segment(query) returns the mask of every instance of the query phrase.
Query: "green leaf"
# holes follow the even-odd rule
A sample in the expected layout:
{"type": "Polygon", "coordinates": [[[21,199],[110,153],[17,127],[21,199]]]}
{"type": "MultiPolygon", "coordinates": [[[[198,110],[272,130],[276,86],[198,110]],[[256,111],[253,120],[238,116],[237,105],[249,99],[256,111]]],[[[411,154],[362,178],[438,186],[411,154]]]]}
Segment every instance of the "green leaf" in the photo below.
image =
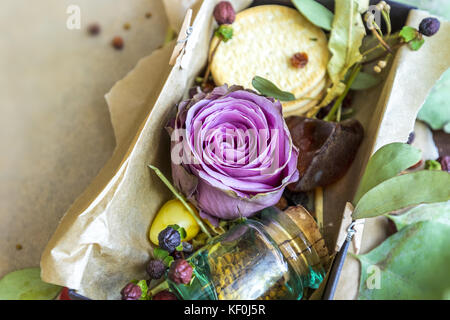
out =
{"type": "Polygon", "coordinates": [[[138,300],[149,300],[150,296],[149,297],[149,292],[147,282],[146,280],[141,280],[136,282],[136,283],[141,289],[142,295],[141,293],[141,298],[138,300]]]}
{"type": "Polygon", "coordinates": [[[352,66],[361,61],[363,57],[360,52],[360,48],[365,34],[365,28],[359,11],[367,7],[368,0],[335,0],[335,14],[332,26],[331,35],[328,44],[328,48],[332,55],[327,67],[328,73],[332,82],[332,86],[328,91],[326,96],[323,100],[320,105],[323,106],[327,105],[338,96],[344,92],[346,86],[343,82],[347,73],[352,66]]]}
{"type": "Polygon", "coordinates": [[[183,245],[184,244],[180,243],[181,244],[176,247],[176,251],[181,251],[179,252],[183,251],[183,245]]]}
{"type": "Polygon", "coordinates": [[[231,26],[227,25],[222,25],[216,30],[215,34],[216,36],[221,37],[224,42],[226,42],[232,38],[233,36],[233,29],[231,26]]]}
{"type": "Polygon", "coordinates": [[[186,230],[182,227],[181,227],[177,230],[180,234],[181,240],[185,239],[187,235],[186,230]]]}
{"type": "MultiPolygon", "coordinates": [[[[378,77],[368,73],[360,71],[357,75],[356,78],[352,84],[350,88],[350,89],[355,90],[365,90],[373,87],[377,85],[381,82],[381,77],[378,76],[378,77]]],[[[346,81],[348,77],[348,73],[346,79],[346,81]]]]}
{"type": "Polygon", "coordinates": [[[170,267],[170,265],[174,260],[175,259],[171,256],[167,256],[167,257],[163,259],[163,263],[168,267],[170,267]]]}
{"type": "Polygon", "coordinates": [[[259,93],[268,97],[272,97],[281,101],[291,101],[295,100],[295,96],[292,93],[283,91],[278,88],[275,84],[264,78],[257,76],[255,76],[252,81],[253,86],[259,93]]]}
{"type": "Polygon", "coordinates": [[[40,268],[28,268],[9,273],[0,280],[0,300],[52,300],[58,295],[62,288],[62,287],[43,282],[40,277],[40,268]]]}
{"type": "Polygon", "coordinates": [[[418,119],[423,121],[427,123],[432,129],[436,130],[440,130],[446,125],[450,127],[450,68],[444,72],[440,78],[433,87],[429,93],[425,101],[418,114],[418,119]]]}
{"type": "Polygon", "coordinates": [[[332,12],[322,5],[314,0],[292,0],[292,2],[299,12],[303,14],[310,22],[319,27],[329,31],[331,29],[334,16],[332,12]]]}
{"type": "Polygon", "coordinates": [[[435,160],[426,160],[425,163],[425,170],[436,170],[438,171],[442,170],[441,163],[435,160]]]}
{"type": "Polygon", "coordinates": [[[424,43],[426,41],[423,39],[415,39],[411,41],[408,44],[413,51],[415,51],[419,50],[424,43]]]}
{"type": "Polygon", "coordinates": [[[411,206],[425,203],[440,202],[450,200],[450,174],[443,171],[418,171],[394,177],[379,184],[363,195],[357,204],[353,216],[354,219],[366,218],[378,216],[411,206]]]}
{"type": "Polygon", "coordinates": [[[450,263],[450,251],[448,247],[450,240],[450,226],[436,222],[426,221],[407,226],[390,237],[379,246],[367,254],[356,256],[361,264],[361,275],[358,299],[362,300],[367,299],[371,300],[384,299],[391,300],[408,299],[447,299],[450,288],[450,278],[448,274],[448,267],[450,263]],[[377,267],[379,271],[379,288],[373,287],[376,283],[377,267]]]}
{"type": "Polygon", "coordinates": [[[401,31],[400,30],[399,36],[402,37],[405,42],[409,42],[417,37],[418,32],[417,29],[414,28],[409,26],[404,26],[401,31]]]}
{"type": "Polygon", "coordinates": [[[174,225],[168,225],[168,227],[173,228],[171,229],[177,230],[181,227],[180,226],[176,224],[172,224],[174,225]]]}
{"type": "Polygon", "coordinates": [[[352,204],[357,205],[361,197],[368,191],[382,182],[395,176],[401,172],[417,163],[421,158],[421,151],[407,144],[401,143],[391,143],[380,148],[369,160],[352,204]]]}
{"type": "Polygon", "coordinates": [[[163,249],[159,248],[155,248],[153,252],[154,258],[160,260],[164,260],[168,255],[169,257],[169,252],[163,249]]]}
{"type": "Polygon", "coordinates": [[[398,215],[387,215],[395,224],[398,230],[399,230],[409,225],[422,221],[432,221],[441,223],[450,226],[450,201],[445,201],[447,202],[443,202],[428,204],[422,204],[413,208],[402,214],[398,215]]]}

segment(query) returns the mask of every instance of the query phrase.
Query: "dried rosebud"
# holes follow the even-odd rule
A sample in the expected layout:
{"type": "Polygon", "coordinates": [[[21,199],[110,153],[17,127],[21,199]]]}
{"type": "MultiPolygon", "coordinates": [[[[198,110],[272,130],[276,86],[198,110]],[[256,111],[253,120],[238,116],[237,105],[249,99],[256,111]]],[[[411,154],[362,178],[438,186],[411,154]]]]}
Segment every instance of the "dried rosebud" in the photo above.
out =
{"type": "Polygon", "coordinates": [[[424,35],[430,37],[428,36],[432,36],[437,33],[440,27],[440,21],[435,18],[429,17],[422,20],[419,26],[419,32],[424,35]]]}
{"type": "Polygon", "coordinates": [[[190,283],[192,277],[193,269],[191,265],[185,260],[183,259],[178,259],[180,260],[176,260],[171,264],[168,275],[169,279],[178,284],[182,284],[180,283],[186,284],[190,283]]]}
{"type": "Polygon", "coordinates": [[[230,2],[228,1],[220,1],[216,6],[213,13],[215,19],[219,25],[226,24],[232,24],[235,20],[236,15],[234,10],[230,2]]]}
{"type": "Polygon", "coordinates": [[[447,155],[442,157],[439,160],[443,171],[445,171],[450,172],[450,156],[447,155]]]}
{"type": "Polygon", "coordinates": [[[115,49],[120,50],[124,47],[124,42],[122,38],[118,36],[114,37],[111,43],[111,44],[115,49]]]}
{"type": "Polygon", "coordinates": [[[296,68],[303,68],[307,65],[308,61],[308,55],[304,52],[300,52],[295,54],[291,57],[291,64],[296,68]]]}
{"type": "Polygon", "coordinates": [[[164,290],[159,292],[153,296],[152,300],[178,300],[176,296],[174,294],[167,290],[164,290]]]}
{"type": "Polygon", "coordinates": [[[147,266],[146,270],[151,279],[159,279],[163,276],[165,272],[167,267],[166,266],[162,260],[152,259],[147,266]]]}
{"type": "Polygon", "coordinates": [[[142,291],[140,287],[136,284],[133,283],[129,283],[121,290],[122,300],[138,300],[140,299],[142,295],[142,291]]]}
{"type": "Polygon", "coordinates": [[[175,250],[176,247],[180,245],[181,241],[181,237],[179,232],[171,227],[169,226],[160,232],[158,236],[159,246],[160,248],[165,250],[171,253],[175,250]]]}

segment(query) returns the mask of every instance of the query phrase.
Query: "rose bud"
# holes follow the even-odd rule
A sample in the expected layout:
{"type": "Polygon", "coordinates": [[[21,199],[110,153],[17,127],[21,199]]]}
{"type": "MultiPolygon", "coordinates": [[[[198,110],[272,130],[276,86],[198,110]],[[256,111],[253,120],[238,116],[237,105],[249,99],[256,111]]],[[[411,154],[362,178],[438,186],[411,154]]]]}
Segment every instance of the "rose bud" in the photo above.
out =
{"type": "Polygon", "coordinates": [[[215,19],[219,25],[228,24],[232,24],[235,20],[236,15],[231,3],[228,1],[220,1],[216,6],[213,13],[215,19]]]}
{"type": "Polygon", "coordinates": [[[186,284],[190,283],[192,277],[193,269],[191,265],[185,260],[183,259],[178,259],[180,260],[175,260],[170,266],[169,272],[168,275],[169,279],[178,284],[182,284],[180,283],[186,284]]]}
{"type": "Polygon", "coordinates": [[[432,36],[437,33],[440,27],[440,21],[435,18],[429,17],[422,20],[419,26],[419,32],[424,35],[429,37],[432,36]]]}
{"type": "Polygon", "coordinates": [[[164,274],[167,268],[163,261],[155,259],[152,259],[147,266],[146,270],[148,274],[151,279],[160,279],[164,274]]]}
{"type": "Polygon", "coordinates": [[[176,119],[169,122],[168,130],[171,135],[172,145],[172,173],[174,184],[193,203],[200,209],[200,215],[205,218],[235,219],[241,217],[248,217],[265,208],[274,205],[279,201],[286,186],[290,183],[297,181],[299,176],[297,168],[298,150],[293,144],[290,133],[283,117],[281,103],[239,86],[226,87],[228,86],[217,87],[210,93],[197,95],[192,99],[179,103],[176,119]]]}
{"type": "Polygon", "coordinates": [[[174,294],[167,290],[164,290],[157,293],[153,296],[152,300],[178,300],[176,296],[174,294]]]}
{"type": "Polygon", "coordinates": [[[136,284],[133,283],[129,283],[121,290],[122,300],[138,300],[140,299],[142,295],[142,291],[140,287],[136,284]]]}
{"type": "Polygon", "coordinates": [[[171,227],[167,227],[159,233],[158,238],[159,247],[169,252],[170,253],[172,253],[175,249],[181,242],[181,237],[179,232],[171,227]]]}

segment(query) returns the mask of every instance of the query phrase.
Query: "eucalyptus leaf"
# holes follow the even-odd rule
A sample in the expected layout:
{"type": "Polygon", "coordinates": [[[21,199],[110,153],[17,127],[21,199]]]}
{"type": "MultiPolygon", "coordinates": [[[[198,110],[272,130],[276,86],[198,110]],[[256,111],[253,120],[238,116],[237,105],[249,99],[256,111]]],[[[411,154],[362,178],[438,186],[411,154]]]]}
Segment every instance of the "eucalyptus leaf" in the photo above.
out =
{"type": "Polygon", "coordinates": [[[312,23],[317,26],[326,30],[331,30],[333,20],[334,16],[332,12],[322,5],[314,0],[292,0],[292,2],[297,9],[312,23]]]}
{"type": "Polygon", "coordinates": [[[160,260],[162,260],[168,256],[169,256],[169,252],[163,249],[159,248],[155,248],[153,252],[154,258],[160,260]]]}
{"type": "Polygon", "coordinates": [[[447,299],[450,288],[450,278],[448,274],[448,267],[450,263],[450,251],[448,247],[450,240],[450,225],[429,221],[424,221],[407,226],[387,239],[379,246],[367,254],[355,256],[361,262],[361,275],[358,299],[363,300],[367,299],[371,300],[386,299],[390,300],[407,299],[447,299]]]}
{"type": "Polygon", "coordinates": [[[421,158],[421,151],[407,144],[401,143],[391,143],[380,148],[369,160],[357,191],[354,198],[353,204],[357,205],[361,197],[368,191],[382,182],[395,176],[401,172],[417,163],[421,158]]]}
{"type": "Polygon", "coordinates": [[[373,217],[388,213],[411,206],[425,203],[440,202],[450,200],[450,173],[442,171],[418,171],[394,177],[379,184],[363,195],[357,204],[353,213],[353,218],[357,219],[373,217]]]}
{"type": "Polygon", "coordinates": [[[62,288],[62,287],[43,282],[40,277],[40,268],[28,268],[9,273],[0,280],[0,300],[52,300],[58,295],[62,288]]]}
{"type": "Polygon", "coordinates": [[[418,33],[417,29],[414,28],[409,26],[404,26],[399,33],[399,36],[402,37],[405,42],[408,42],[416,38],[418,33]]]}
{"type": "Polygon", "coordinates": [[[398,215],[387,215],[395,224],[398,230],[399,230],[409,225],[422,221],[432,221],[441,223],[450,226],[450,200],[445,202],[441,202],[429,204],[422,204],[415,207],[402,214],[398,215]]]}
{"type": "Polygon", "coordinates": [[[381,82],[381,78],[379,75],[378,77],[368,73],[360,71],[357,75],[356,78],[352,84],[350,88],[350,89],[355,90],[365,90],[373,87],[377,85],[381,82]]]}
{"type": "Polygon", "coordinates": [[[423,39],[414,39],[408,43],[409,47],[414,51],[416,51],[420,49],[424,43],[426,41],[423,39]]]}
{"type": "Polygon", "coordinates": [[[270,97],[272,97],[281,101],[291,101],[295,100],[295,96],[292,93],[280,90],[275,84],[268,80],[259,76],[255,76],[252,81],[252,84],[255,89],[261,94],[270,97]]]}
{"type": "Polygon", "coordinates": [[[432,88],[418,114],[418,119],[423,121],[427,123],[432,129],[436,130],[440,130],[446,125],[450,125],[450,68],[444,72],[440,78],[432,88]]]}
{"type": "Polygon", "coordinates": [[[328,48],[332,55],[327,67],[328,73],[332,82],[332,86],[328,91],[326,96],[322,101],[321,106],[327,105],[335,98],[343,93],[345,89],[345,85],[343,82],[348,71],[352,66],[361,61],[363,57],[360,51],[361,44],[366,33],[360,12],[367,8],[368,4],[368,0],[335,0],[335,14],[332,25],[331,35],[328,44],[328,48]]]}

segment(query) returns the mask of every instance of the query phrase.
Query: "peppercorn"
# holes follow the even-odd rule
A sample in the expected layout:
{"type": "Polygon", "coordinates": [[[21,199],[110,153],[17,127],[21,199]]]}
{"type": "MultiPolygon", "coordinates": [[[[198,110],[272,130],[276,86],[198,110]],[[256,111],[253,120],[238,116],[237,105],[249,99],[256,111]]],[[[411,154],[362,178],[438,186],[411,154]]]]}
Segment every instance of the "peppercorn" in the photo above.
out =
{"type": "Polygon", "coordinates": [[[235,20],[236,15],[231,3],[228,1],[220,1],[216,6],[213,13],[215,19],[219,25],[228,24],[232,24],[235,20]]]}
{"type": "Polygon", "coordinates": [[[175,250],[175,248],[179,246],[181,242],[181,238],[180,233],[176,230],[169,226],[170,227],[167,227],[158,234],[158,237],[159,247],[171,253],[175,250]]]}
{"type": "Polygon", "coordinates": [[[142,291],[140,287],[137,285],[133,283],[129,283],[121,290],[122,300],[138,300],[140,299],[142,295],[142,291]]]}
{"type": "Polygon", "coordinates": [[[151,279],[160,279],[164,274],[166,270],[166,267],[162,260],[154,259],[152,259],[148,264],[146,270],[151,279]]]}
{"type": "Polygon", "coordinates": [[[114,37],[112,41],[112,45],[115,49],[120,50],[123,48],[124,44],[124,42],[122,38],[118,36],[117,36],[115,37],[114,37]]]}
{"type": "Polygon", "coordinates": [[[100,28],[99,24],[95,23],[93,23],[89,25],[87,29],[88,33],[92,36],[96,36],[97,35],[100,33],[100,28]]]}
{"type": "Polygon", "coordinates": [[[174,294],[167,290],[164,290],[159,292],[153,296],[152,300],[178,300],[176,296],[174,294]]]}
{"type": "Polygon", "coordinates": [[[304,52],[298,52],[300,53],[295,53],[291,58],[291,64],[296,68],[303,68],[307,65],[308,61],[308,55],[304,52]]]}
{"type": "Polygon", "coordinates": [[[182,259],[178,259],[173,262],[170,266],[169,272],[168,275],[169,279],[178,284],[182,284],[180,283],[186,284],[190,283],[192,277],[193,269],[192,267],[186,260],[182,259]]]}
{"type": "Polygon", "coordinates": [[[422,20],[419,26],[419,32],[424,35],[429,37],[432,36],[437,33],[440,27],[440,22],[437,18],[429,17],[422,20]]]}

